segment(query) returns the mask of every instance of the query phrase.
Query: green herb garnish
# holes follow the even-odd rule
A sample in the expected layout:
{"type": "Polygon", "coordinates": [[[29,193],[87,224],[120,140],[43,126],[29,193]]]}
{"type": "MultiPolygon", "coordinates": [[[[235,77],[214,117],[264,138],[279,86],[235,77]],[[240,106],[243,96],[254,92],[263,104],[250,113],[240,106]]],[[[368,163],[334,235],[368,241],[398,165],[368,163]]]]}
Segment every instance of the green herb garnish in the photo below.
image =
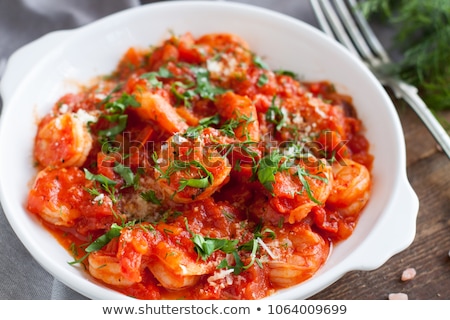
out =
{"type": "MultiPolygon", "coordinates": [[[[106,191],[110,196],[113,202],[117,201],[116,197],[115,196],[115,187],[117,183],[116,181],[112,180],[105,176],[101,174],[94,174],[85,168],[84,170],[86,179],[92,181],[99,183],[102,189],[106,191]]],[[[98,191],[95,187],[87,190],[92,195],[96,194],[98,195],[99,193],[98,191]]]]}
{"type": "Polygon", "coordinates": [[[161,200],[156,197],[156,195],[155,191],[151,190],[147,190],[149,191],[143,192],[140,195],[145,201],[150,202],[157,205],[161,205],[161,200]]]}
{"type": "Polygon", "coordinates": [[[166,79],[174,77],[172,73],[166,68],[165,67],[161,67],[155,72],[151,72],[145,73],[140,76],[140,78],[145,79],[147,80],[152,87],[161,88],[163,87],[163,82],[162,82],[157,78],[162,78],[166,79]]]}
{"type": "Polygon", "coordinates": [[[138,102],[134,96],[126,93],[122,93],[121,97],[118,99],[114,101],[107,101],[105,104],[105,108],[108,112],[113,114],[118,113],[122,114],[128,106],[129,107],[140,107],[140,103],[138,102]]]}
{"type": "Polygon", "coordinates": [[[254,54],[253,57],[253,62],[258,68],[262,69],[269,70],[269,69],[268,65],[264,62],[260,56],[254,54]]]}
{"type": "Polygon", "coordinates": [[[112,223],[110,230],[104,234],[99,237],[84,250],[88,253],[94,252],[99,250],[109,243],[112,239],[120,236],[121,231],[123,227],[118,225],[114,223],[113,225],[112,223]]]}
{"type": "Polygon", "coordinates": [[[130,167],[127,167],[120,163],[116,162],[115,166],[114,166],[113,170],[121,176],[125,183],[122,187],[122,188],[126,188],[127,187],[132,186],[136,189],[138,186],[138,181],[139,175],[135,175],[131,169],[130,167]]]}
{"type": "Polygon", "coordinates": [[[185,137],[190,139],[194,139],[198,138],[198,137],[204,129],[214,124],[216,125],[219,124],[220,118],[220,117],[217,113],[216,115],[209,117],[204,118],[199,121],[199,125],[194,127],[189,127],[183,135],[185,137]]]}
{"type": "Polygon", "coordinates": [[[295,72],[287,70],[275,70],[274,73],[278,75],[283,75],[288,76],[294,79],[294,80],[298,80],[298,76],[295,72]]]}
{"type": "MultiPolygon", "coordinates": [[[[194,244],[194,249],[198,255],[202,260],[206,260],[215,252],[219,250],[227,254],[233,254],[235,265],[230,265],[226,259],[223,259],[217,266],[218,269],[233,269],[233,273],[237,275],[249,268],[257,261],[257,252],[259,249],[259,242],[263,238],[265,233],[269,233],[268,238],[275,239],[275,233],[269,229],[265,229],[261,233],[260,226],[257,226],[252,239],[238,246],[239,240],[235,239],[225,239],[205,237],[199,234],[196,234],[190,230],[187,219],[185,219],[186,228],[191,236],[191,240],[194,244]],[[238,252],[250,252],[250,262],[245,266],[238,252]]],[[[263,266],[259,262],[258,265],[263,266]]]]}
{"type": "Polygon", "coordinates": [[[276,125],[276,130],[278,131],[284,126],[286,121],[285,116],[280,107],[276,105],[276,97],[275,95],[272,99],[271,104],[266,113],[266,118],[267,122],[271,123],[276,125]]]}
{"type": "Polygon", "coordinates": [[[260,160],[257,172],[258,180],[268,191],[273,192],[273,184],[275,181],[275,175],[279,170],[280,166],[280,162],[283,157],[280,153],[276,152],[271,152],[260,160]]]}
{"type": "Polygon", "coordinates": [[[222,88],[215,86],[210,80],[210,76],[209,71],[205,68],[192,65],[191,64],[190,69],[195,77],[195,83],[191,82],[185,83],[177,81],[172,84],[171,91],[175,96],[178,100],[182,101],[185,106],[190,107],[192,99],[198,96],[203,99],[214,100],[215,96],[223,93],[227,91],[222,88]],[[180,88],[183,90],[178,90],[180,88]]]}
{"type": "MultiPolygon", "coordinates": [[[[279,153],[281,152],[277,150],[268,154],[260,160],[256,173],[259,181],[269,192],[273,193],[273,185],[275,181],[275,177],[276,173],[291,170],[295,173],[291,173],[297,176],[302,184],[302,185],[310,200],[318,204],[323,204],[315,198],[310,187],[309,182],[305,179],[307,177],[319,180],[328,183],[328,178],[308,172],[305,168],[295,163],[295,158],[303,155],[299,153],[295,153],[289,156],[279,153]]],[[[297,192],[304,192],[301,190],[297,192]]]]}
{"type": "Polygon", "coordinates": [[[131,107],[135,108],[140,107],[140,104],[133,95],[123,93],[120,98],[114,101],[110,101],[112,95],[108,95],[103,101],[106,113],[100,116],[112,123],[116,123],[116,125],[110,128],[98,131],[99,136],[102,137],[110,138],[120,133],[126,128],[128,117],[128,115],[124,114],[126,108],[131,107]]]}
{"type": "MultiPolygon", "coordinates": [[[[133,220],[126,223],[121,226],[115,223],[113,223],[108,231],[89,244],[84,250],[87,253],[79,259],[75,259],[75,260],[68,263],[71,265],[81,263],[88,257],[90,253],[101,250],[105,246],[113,239],[119,237],[121,233],[122,229],[135,225],[136,221],[133,220]]],[[[77,250],[73,245],[72,251],[74,256],[78,255],[77,254],[77,250]]]]}
{"type": "Polygon", "coordinates": [[[257,81],[257,86],[260,87],[261,87],[268,83],[268,79],[269,81],[267,74],[264,73],[260,75],[257,81]]]}

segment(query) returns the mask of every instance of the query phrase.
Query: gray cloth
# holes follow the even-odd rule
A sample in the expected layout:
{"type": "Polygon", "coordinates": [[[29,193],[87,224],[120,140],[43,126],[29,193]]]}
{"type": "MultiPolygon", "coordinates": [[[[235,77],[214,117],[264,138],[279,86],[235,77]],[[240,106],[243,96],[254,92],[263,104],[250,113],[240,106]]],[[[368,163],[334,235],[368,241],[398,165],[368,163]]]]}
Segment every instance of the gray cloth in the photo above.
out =
{"type": "MultiPolygon", "coordinates": [[[[115,12],[134,6],[140,5],[139,0],[0,0],[0,75],[2,72],[8,58],[15,50],[29,42],[51,31],[74,28],[115,12]]],[[[4,300],[9,299],[25,300],[32,299],[86,299],[55,279],[36,262],[21,243],[10,226],[1,207],[0,208],[0,299],[4,300]]]]}
{"type": "MultiPolygon", "coordinates": [[[[153,1],[125,0],[0,0],[0,75],[10,54],[23,45],[53,30],[75,28],[117,11],[153,1]]],[[[32,257],[21,243],[9,225],[1,207],[0,210],[0,300],[15,299],[21,300],[36,299],[44,300],[51,299],[84,299],[86,298],[70,289],[47,273],[32,257]]],[[[308,0],[241,0],[240,2],[257,5],[278,11],[292,16],[313,25],[318,25],[308,0]]]]}

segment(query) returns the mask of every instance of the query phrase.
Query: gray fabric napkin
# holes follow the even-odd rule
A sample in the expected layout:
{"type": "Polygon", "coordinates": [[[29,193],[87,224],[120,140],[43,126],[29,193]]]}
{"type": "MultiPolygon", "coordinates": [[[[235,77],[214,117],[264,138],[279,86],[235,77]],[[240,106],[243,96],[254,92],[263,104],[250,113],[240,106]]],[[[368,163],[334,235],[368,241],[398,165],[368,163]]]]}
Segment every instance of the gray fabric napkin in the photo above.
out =
{"type": "MultiPolygon", "coordinates": [[[[15,50],[49,32],[57,30],[74,28],[118,11],[141,4],[138,0],[8,0],[0,0],[0,75],[4,68],[7,60],[15,50]]],[[[21,243],[10,226],[5,216],[2,207],[0,210],[0,299],[4,300],[9,299],[25,300],[32,299],[86,299],[82,295],[78,294],[55,279],[36,262],[21,243]]]]}
{"type": "MultiPolygon", "coordinates": [[[[157,1],[141,0],[5,0],[0,0],[0,76],[4,68],[7,60],[15,50],[49,32],[56,30],[76,28],[110,14],[131,7],[157,1]]],[[[86,299],[85,297],[72,290],[54,278],[37,263],[21,243],[10,226],[0,206],[0,299],[4,300],[11,299],[22,300],[37,299],[41,300],[54,299],[86,299]]],[[[315,18],[308,0],[242,0],[235,2],[240,2],[257,5],[278,11],[292,16],[316,26],[315,18]]]]}

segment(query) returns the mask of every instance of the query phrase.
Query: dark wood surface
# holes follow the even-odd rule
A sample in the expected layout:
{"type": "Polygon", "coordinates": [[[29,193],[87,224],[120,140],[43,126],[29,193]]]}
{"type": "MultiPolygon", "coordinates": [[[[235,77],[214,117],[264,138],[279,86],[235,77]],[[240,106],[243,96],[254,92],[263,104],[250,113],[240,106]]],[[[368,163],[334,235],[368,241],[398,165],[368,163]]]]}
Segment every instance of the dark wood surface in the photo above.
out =
{"type": "MultiPolygon", "coordinates": [[[[407,152],[407,173],[409,180],[419,199],[419,209],[416,234],[414,242],[405,250],[392,257],[381,267],[373,271],[354,271],[349,273],[329,287],[315,295],[311,299],[323,299],[352,300],[356,299],[375,300],[388,299],[389,293],[407,293],[409,300],[450,300],[450,165],[450,161],[444,153],[440,151],[431,135],[414,112],[410,108],[400,101],[395,101],[397,110],[403,127],[407,152]],[[407,281],[401,281],[402,272],[409,267],[415,268],[417,273],[413,280],[407,281]]],[[[450,111],[442,115],[446,120],[450,122],[450,111]]]]}

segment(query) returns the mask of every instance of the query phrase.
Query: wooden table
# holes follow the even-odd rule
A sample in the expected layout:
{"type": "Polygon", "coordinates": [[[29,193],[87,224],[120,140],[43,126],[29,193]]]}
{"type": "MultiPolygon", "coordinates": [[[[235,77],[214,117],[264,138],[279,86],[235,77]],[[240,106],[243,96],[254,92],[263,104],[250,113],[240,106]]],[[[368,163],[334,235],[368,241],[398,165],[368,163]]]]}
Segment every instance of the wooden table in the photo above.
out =
{"type": "MultiPolygon", "coordinates": [[[[377,300],[388,299],[389,293],[406,293],[411,300],[429,300],[450,299],[450,168],[450,161],[444,153],[439,151],[434,140],[431,135],[413,111],[402,102],[395,101],[404,132],[407,152],[407,174],[412,186],[419,198],[420,203],[415,240],[410,247],[393,257],[377,270],[371,271],[352,271],[326,289],[310,298],[314,299],[338,299],[347,300],[354,299],[377,300]],[[415,268],[417,273],[414,279],[406,282],[401,281],[402,271],[410,267],[415,268]]],[[[442,116],[450,122],[450,112],[446,112],[442,116]]]]}

